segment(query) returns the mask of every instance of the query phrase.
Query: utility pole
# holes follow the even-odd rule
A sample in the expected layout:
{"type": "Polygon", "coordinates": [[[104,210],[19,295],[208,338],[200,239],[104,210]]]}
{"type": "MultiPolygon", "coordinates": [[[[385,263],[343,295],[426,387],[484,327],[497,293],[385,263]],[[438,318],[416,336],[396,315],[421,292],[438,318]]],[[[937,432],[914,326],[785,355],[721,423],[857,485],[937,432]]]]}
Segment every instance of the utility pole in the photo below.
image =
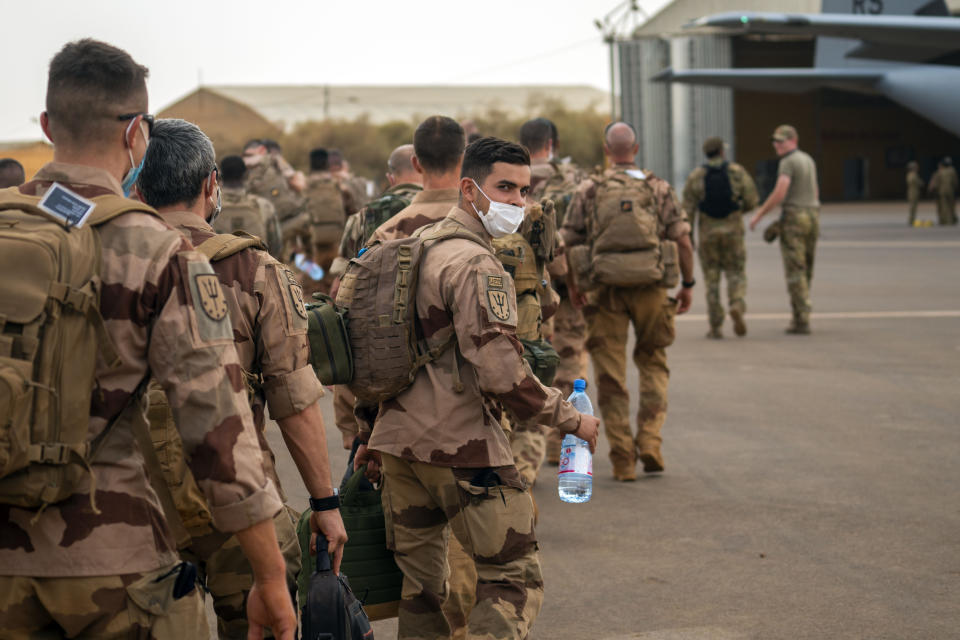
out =
{"type": "Polygon", "coordinates": [[[650,18],[640,6],[638,0],[624,0],[615,7],[601,19],[595,19],[594,24],[601,33],[603,40],[609,47],[610,95],[610,121],[616,121],[618,114],[616,95],[617,88],[616,77],[616,45],[619,40],[630,36],[639,24],[641,16],[644,21],[650,18]]]}

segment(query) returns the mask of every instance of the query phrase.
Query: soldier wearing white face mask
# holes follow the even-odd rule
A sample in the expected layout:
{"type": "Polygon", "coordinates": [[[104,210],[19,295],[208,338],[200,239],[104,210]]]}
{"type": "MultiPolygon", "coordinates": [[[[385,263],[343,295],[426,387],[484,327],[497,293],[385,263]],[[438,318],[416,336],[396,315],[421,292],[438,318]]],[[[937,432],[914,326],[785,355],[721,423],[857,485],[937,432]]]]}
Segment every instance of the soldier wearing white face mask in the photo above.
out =
{"type": "Polygon", "coordinates": [[[599,420],[578,413],[557,390],[542,385],[521,357],[522,348],[516,337],[517,310],[513,282],[491,250],[490,239],[515,232],[523,218],[524,197],[530,185],[529,154],[518,145],[493,138],[481,138],[466,148],[460,183],[460,202],[435,228],[454,227],[476,239],[452,238],[432,246],[421,261],[416,297],[417,319],[429,344],[455,337],[455,345],[418,371],[411,387],[381,404],[371,433],[364,424],[359,437],[369,442],[358,450],[355,467],[368,463],[368,471],[382,465],[388,534],[404,577],[403,598],[399,612],[399,638],[449,638],[451,626],[440,608],[448,593],[444,569],[448,531],[454,535],[474,561],[478,576],[477,602],[467,621],[468,637],[525,639],[542,604],[543,588],[533,522],[533,504],[517,470],[508,440],[499,423],[503,409],[515,417],[574,433],[595,446],[599,420]]]}

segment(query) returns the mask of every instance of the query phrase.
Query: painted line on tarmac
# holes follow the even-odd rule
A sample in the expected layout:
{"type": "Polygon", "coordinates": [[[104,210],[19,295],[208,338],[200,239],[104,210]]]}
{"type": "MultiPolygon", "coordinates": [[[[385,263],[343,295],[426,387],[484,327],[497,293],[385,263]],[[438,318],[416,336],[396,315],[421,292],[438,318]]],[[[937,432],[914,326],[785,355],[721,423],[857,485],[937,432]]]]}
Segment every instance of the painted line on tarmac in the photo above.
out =
{"type": "MultiPolygon", "coordinates": [[[[838,320],[861,319],[925,319],[948,318],[960,318],[960,310],[931,310],[927,311],[874,311],[852,312],[824,312],[811,314],[811,320],[838,320]]],[[[792,320],[792,313],[757,313],[753,314],[747,313],[746,320],[792,320]]],[[[689,321],[703,321],[708,319],[707,314],[686,314],[675,317],[678,322],[689,321]]]]}
{"type": "MultiPolygon", "coordinates": [[[[939,249],[949,248],[953,249],[960,248],[960,241],[840,241],[820,240],[817,244],[817,248],[877,249],[875,248],[908,249],[926,248],[939,249]]],[[[747,247],[763,247],[766,243],[756,241],[747,241],[747,247]]],[[[772,246],[779,247],[778,243],[772,246]]]]}

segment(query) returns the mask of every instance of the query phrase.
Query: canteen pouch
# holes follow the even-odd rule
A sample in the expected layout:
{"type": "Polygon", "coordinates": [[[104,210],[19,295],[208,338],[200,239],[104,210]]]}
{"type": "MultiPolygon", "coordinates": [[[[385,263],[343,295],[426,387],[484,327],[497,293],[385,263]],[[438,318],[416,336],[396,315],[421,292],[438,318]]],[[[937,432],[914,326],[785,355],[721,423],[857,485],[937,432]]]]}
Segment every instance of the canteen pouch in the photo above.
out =
{"type": "Polygon", "coordinates": [[[608,286],[617,287],[641,287],[660,283],[664,276],[663,264],[660,259],[660,252],[655,250],[643,250],[639,251],[594,254],[592,261],[592,276],[597,283],[608,286]]]}
{"type": "Polygon", "coordinates": [[[539,380],[546,386],[552,386],[555,379],[560,360],[559,354],[547,340],[529,340],[519,339],[524,348],[523,357],[539,380]]]}
{"type": "Polygon", "coordinates": [[[318,378],[323,385],[348,384],[354,380],[354,363],[345,315],[333,302],[330,297],[323,294],[315,293],[314,298],[317,302],[306,305],[308,317],[308,339],[310,346],[310,361],[318,378]]]}
{"type": "Polygon", "coordinates": [[[659,284],[661,287],[672,288],[679,284],[680,280],[680,276],[678,254],[678,244],[674,241],[665,239],[661,241],[660,249],[661,253],[661,259],[663,266],[663,277],[659,284]]]}

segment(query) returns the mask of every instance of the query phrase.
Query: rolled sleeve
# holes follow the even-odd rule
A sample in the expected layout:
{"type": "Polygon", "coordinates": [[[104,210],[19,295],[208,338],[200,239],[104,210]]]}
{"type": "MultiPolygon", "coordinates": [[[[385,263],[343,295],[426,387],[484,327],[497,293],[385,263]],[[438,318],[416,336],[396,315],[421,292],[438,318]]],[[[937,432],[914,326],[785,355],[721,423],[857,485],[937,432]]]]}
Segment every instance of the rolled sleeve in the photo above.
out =
{"type": "Polygon", "coordinates": [[[215,526],[220,530],[227,533],[234,533],[248,528],[258,523],[276,516],[283,506],[274,483],[267,478],[263,487],[248,495],[244,499],[225,505],[210,505],[210,512],[215,526]]]}
{"type": "Polygon", "coordinates": [[[264,392],[271,417],[277,421],[300,412],[318,401],[324,394],[322,386],[313,370],[310,366],[305,366],[285,374],[272,377],[264,382],[264,392]]]}

